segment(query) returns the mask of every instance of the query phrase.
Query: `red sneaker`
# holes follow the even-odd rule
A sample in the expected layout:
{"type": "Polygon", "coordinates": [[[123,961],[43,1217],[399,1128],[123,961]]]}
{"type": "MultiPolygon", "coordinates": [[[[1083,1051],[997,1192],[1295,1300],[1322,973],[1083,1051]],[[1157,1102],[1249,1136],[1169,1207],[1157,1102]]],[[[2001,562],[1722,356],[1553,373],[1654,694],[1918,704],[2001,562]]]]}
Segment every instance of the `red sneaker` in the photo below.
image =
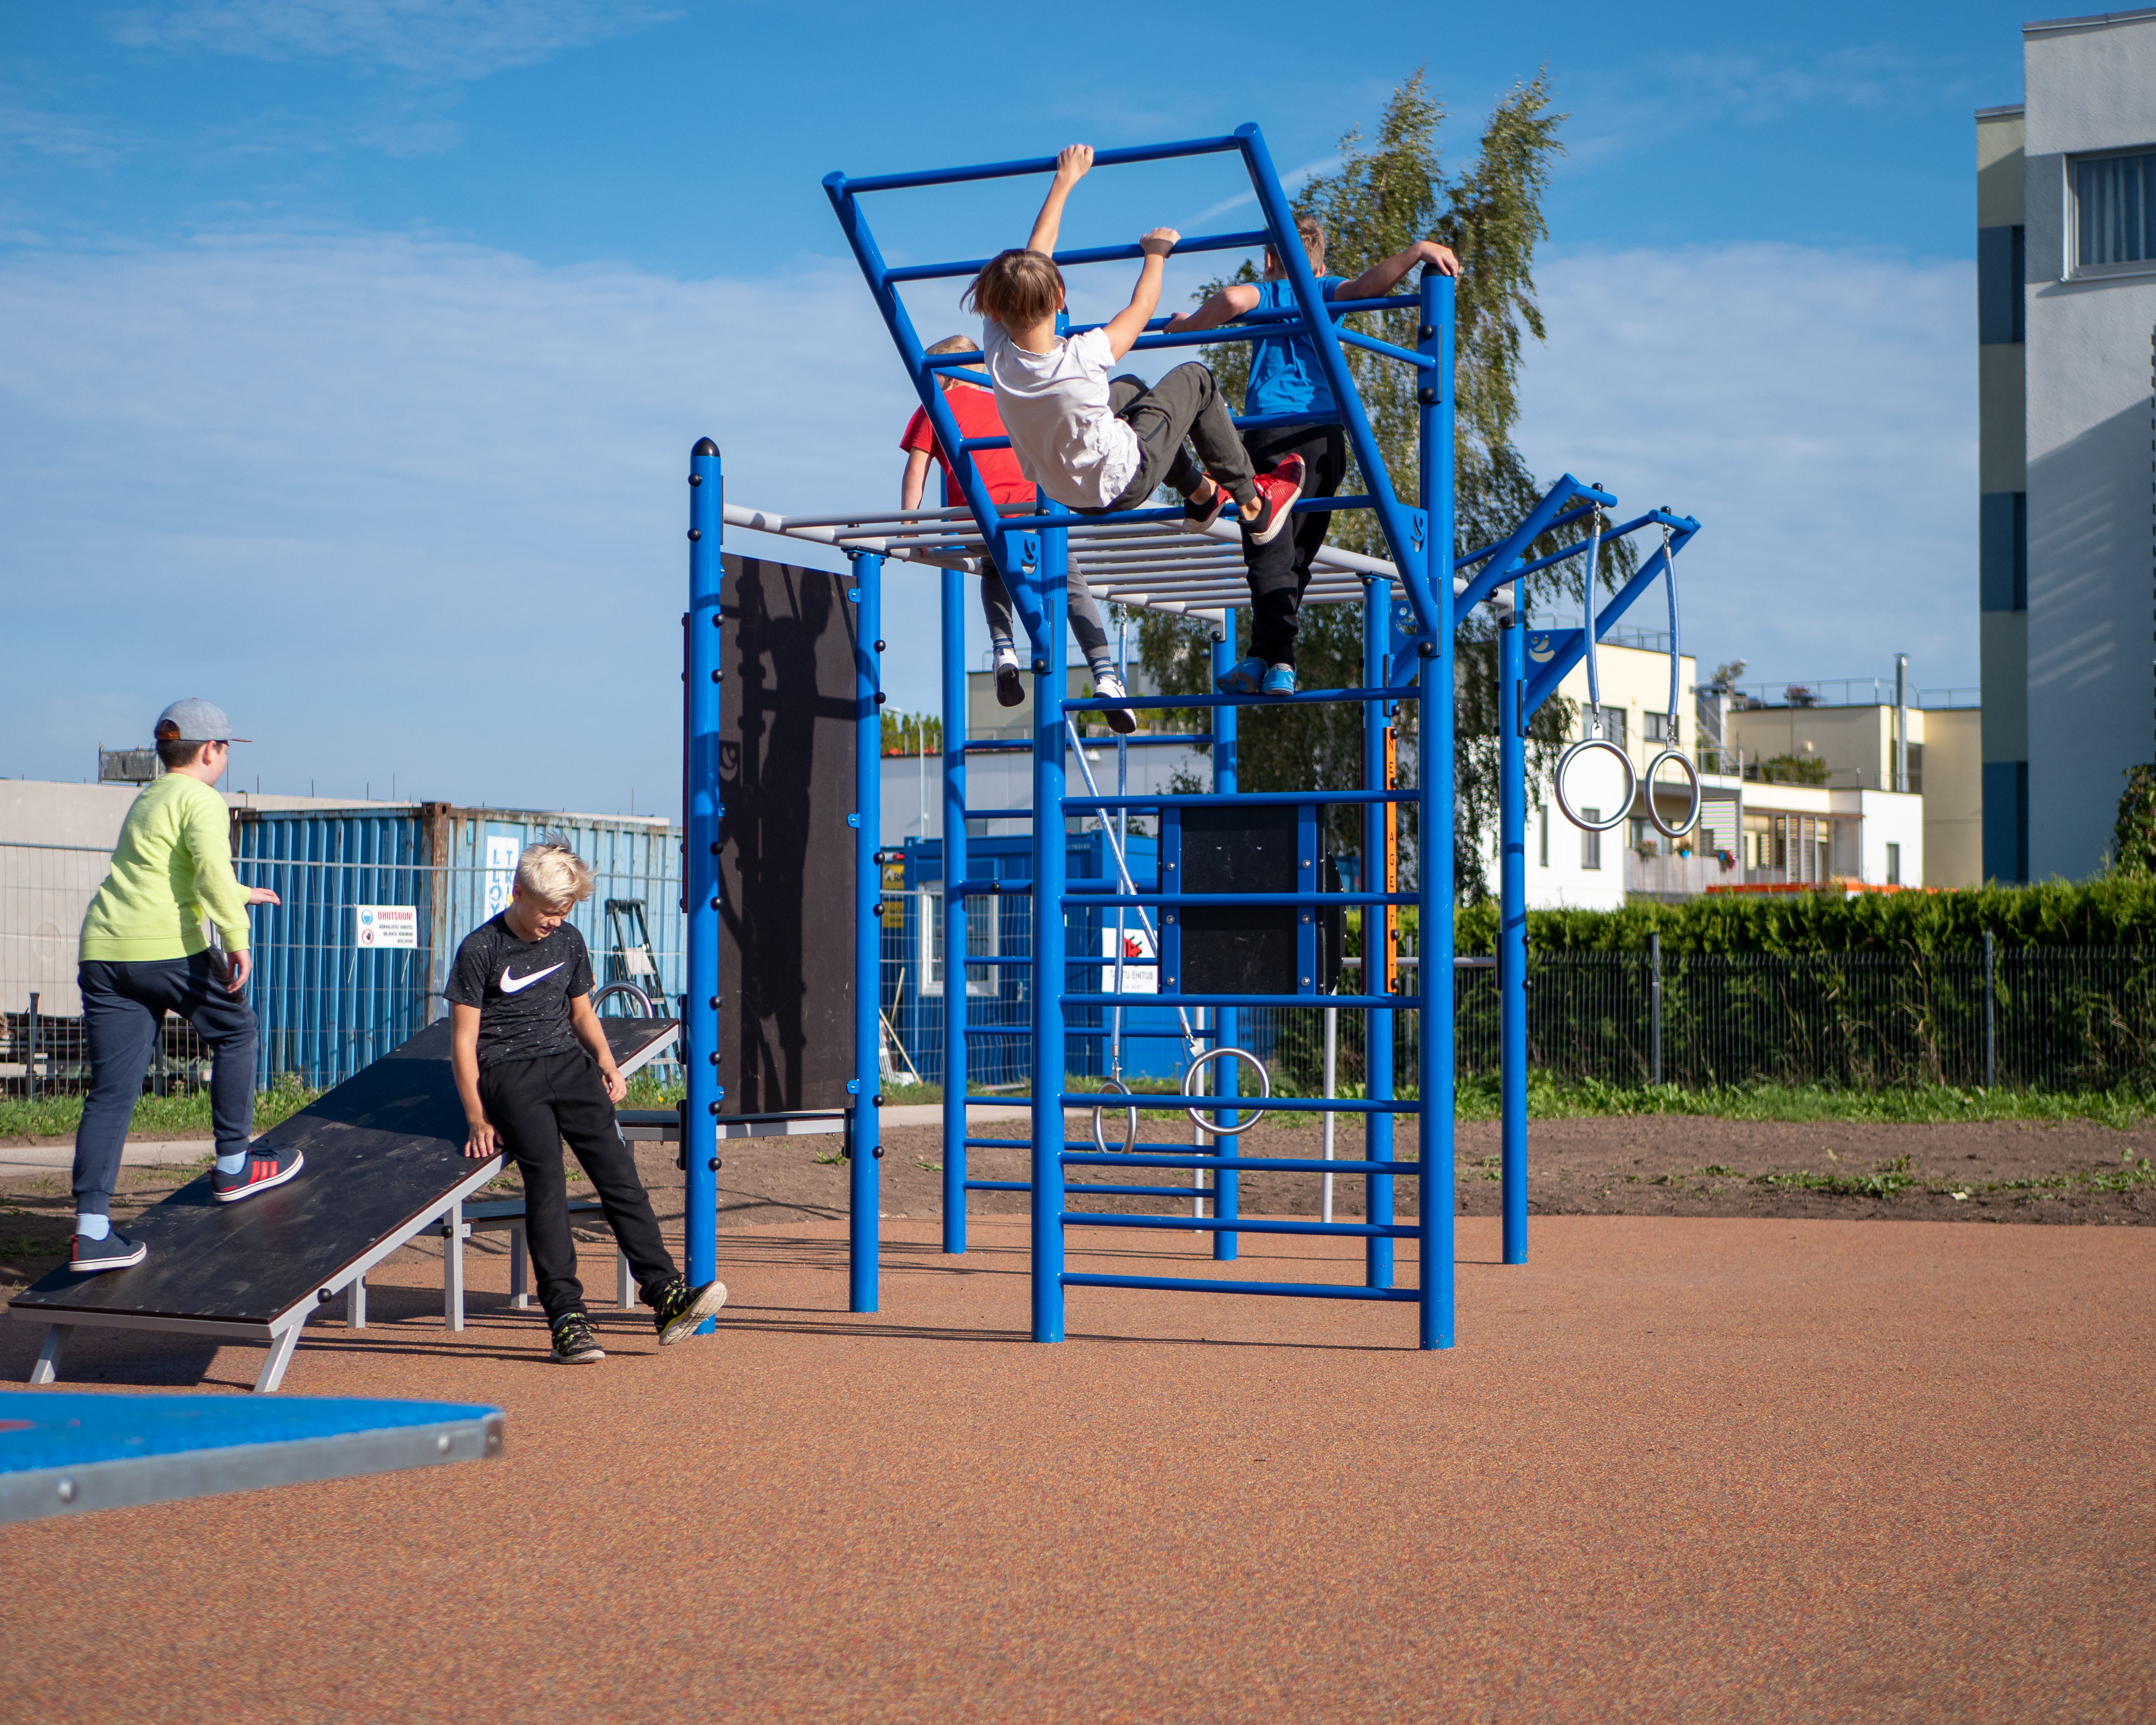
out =
{"type": "Polygon", "coordinates": [[[1211,496],[1201,504],[1186,497],[1184,501],[1184,511],[1188,531],[1204,534],[1219,516],[1229,499],[1225,488],[1214,480],[1211,496]]]}
{"type": "Polygon", "coordinates": [[[285,1183],[300,1172],[304,1162],[303,1153],[295,1148],[281,1152],[250,1149],[244,1167],[237,1173],[214,1173],[213,1183],[213,1198],[219,1203],[234,1202],[285,1183]]]}
{"type": "Polygon", "coordinates": [[[1265,507],[1256,521],[1245,523],[1255,544],[1267,544],[1283,530],[1290,518],[1290,511],[1301,495],[1306,479],[1306,463],[1301,456],[1291,454],[1273,470],[1256,478],[1255,486],[1265,507]]]}

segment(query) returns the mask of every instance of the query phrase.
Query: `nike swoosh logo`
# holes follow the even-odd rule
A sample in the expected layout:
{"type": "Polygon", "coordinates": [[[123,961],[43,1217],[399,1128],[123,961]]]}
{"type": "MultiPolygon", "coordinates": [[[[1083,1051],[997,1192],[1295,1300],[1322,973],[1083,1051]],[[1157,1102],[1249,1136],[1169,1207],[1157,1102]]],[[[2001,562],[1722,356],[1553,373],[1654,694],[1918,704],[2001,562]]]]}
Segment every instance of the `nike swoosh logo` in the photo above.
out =
{"type": "Polygon", "coordinates": [[[499,986],[504,993],[512,994],[521,991],[544,978],[563,968],[563,963],[557,964],[521,978],[513,978],[506,966],[499,986]]]}

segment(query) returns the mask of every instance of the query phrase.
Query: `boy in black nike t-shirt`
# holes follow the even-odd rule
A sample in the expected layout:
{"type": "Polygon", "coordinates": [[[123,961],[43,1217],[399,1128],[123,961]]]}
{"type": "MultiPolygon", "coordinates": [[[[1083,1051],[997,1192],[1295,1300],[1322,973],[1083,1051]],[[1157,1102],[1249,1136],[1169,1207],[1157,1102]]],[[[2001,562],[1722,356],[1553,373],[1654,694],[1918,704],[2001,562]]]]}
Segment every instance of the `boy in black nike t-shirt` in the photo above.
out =
{"type": "Polygon", "coordinates": [[[522,1178],[529,1253],[557,1363],[595,1363],[604,1358],[586,1314],[569,1222],[562,1144],[566,1137],[600,1199],[603,1214],[654,1312],[662,1346],[685,1338],[724,1304],[727,1290],[717,1281],[690,1289],[663,1244],[653,1211],[613,1111],[627,1091],[590,1000],[593,975],[584,941],[566,916],[593,891],[592,871],[567,845],[549,841],[526,847],[518,861],[511,906],[471,933],[460,945],[445,992],[452,1009],[453,1069],[470,1127],[467,1157],[509,1156],[522,1178]]]}

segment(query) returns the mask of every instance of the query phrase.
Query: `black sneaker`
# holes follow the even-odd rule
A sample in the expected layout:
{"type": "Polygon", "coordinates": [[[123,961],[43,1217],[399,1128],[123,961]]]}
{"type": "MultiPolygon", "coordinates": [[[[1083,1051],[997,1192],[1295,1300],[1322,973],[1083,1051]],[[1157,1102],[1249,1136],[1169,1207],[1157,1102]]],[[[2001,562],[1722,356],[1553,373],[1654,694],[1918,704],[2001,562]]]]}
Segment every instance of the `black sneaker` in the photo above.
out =
{"type": "Polygon", "coordinates": [[[552,1324],[552,1358],[554,1363],[578,1365],[594,1364],[604,1360],[606,1355],[597,1342],[587,1316],[580,1311],[567,1312],[552,1324]]]}
{"type": "Polygon", "coordinates": [[[1014,653],[998,651],[994,656],[994,675],[997,697],[1000,706],[1008,708],[1023,705],[1025,700],[1020,664],[1014,653]]]}
{"type": "Polygon", "coordinates": [[[678,1276],[660,1291],[657,1299],[651,1301],[659,1342],[663,1346],[670,1345],[689,1337],[704,1320],[716,1313],[726,1301],[727,1290],[724,1284],[715,1280],[693,1290],[678,1276]]]}
{"type": "Polygon", "coordinates": [[[109,1231],[104,1238],[94,1240],[77,1233],[72,1238],[69,1268],[76,1273],[86,1274],[130,1267],[142,1262],[146,1255],[146,1247],[138,1241],[131,1240],[116,1231],[109,1231]]]}
{"type": "Polygon", "coordinates": [[[1188,531],[1205,533],[1219,518],[1229,499],[1226,489],[1215,481],[1210,495],[1203,504],[1188,497],[1183,501],[1188,531]]]}
{"type": "Polygon", "coordinates": [[[296,1175],[304,1165],[304,1154],[295,1147],[280,1152],[250,1149],[242,1169],[234,1173],[213,1172],[213,1189],[214,1199],[221,1203],[236,1202],[285,1183],[296,1175]]]}

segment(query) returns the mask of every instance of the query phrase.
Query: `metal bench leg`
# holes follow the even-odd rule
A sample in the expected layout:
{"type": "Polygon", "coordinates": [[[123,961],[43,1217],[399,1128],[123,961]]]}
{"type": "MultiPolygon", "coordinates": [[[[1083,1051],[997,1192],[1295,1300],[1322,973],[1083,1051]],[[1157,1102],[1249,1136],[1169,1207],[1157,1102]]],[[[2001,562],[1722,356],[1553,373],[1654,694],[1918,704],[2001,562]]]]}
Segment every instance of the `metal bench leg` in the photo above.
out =
{"type": "Polygon", "coordinates": [[[303,1323],[295,1323],[275,1338],[254,1385],[254,1393],[264,1394],[275,1393],[280,1387],[304,1327],[303,1323]]]}
{"type": "Polygon", "coordinates": [[[626,1253],[617,1250],[617,1307],[623,1311],[633,1309],[639,1302],[639,1296],[629,1260],[626,1253]]]}
{"type": "Polygon", "coordinates": [[[348,1286],[346,1300],[347,1306],[346,1320],[347,1327],[355,1331],[367,1327],[367,1289],[363,1276],[357,1278],[348,1286]]]}
{"type": "Polygon", "coordinates": [[[50,1384],[57,1380],[58,1370],[72,1326],[55,1323],[49,1326],[38,1353],[28,1378],[32,1386],[50,1384]]]}
{"type": "Polygon", "coordinates": [[[510,1227],[511,1281],[511,1304],[516,1309],[526,1309],[530,1302],[528,1254],[526,1237],[523,1223],[518,1220],[510,1227]]]}
{"type": "Polygon", "coordinates": [[[444,1276],[444,1328],[453,1332],[461,1332],[465,1327],[464,1240],[465,1232],[460,1201],[451,1207],[445,1219],[444,1276]]]}

